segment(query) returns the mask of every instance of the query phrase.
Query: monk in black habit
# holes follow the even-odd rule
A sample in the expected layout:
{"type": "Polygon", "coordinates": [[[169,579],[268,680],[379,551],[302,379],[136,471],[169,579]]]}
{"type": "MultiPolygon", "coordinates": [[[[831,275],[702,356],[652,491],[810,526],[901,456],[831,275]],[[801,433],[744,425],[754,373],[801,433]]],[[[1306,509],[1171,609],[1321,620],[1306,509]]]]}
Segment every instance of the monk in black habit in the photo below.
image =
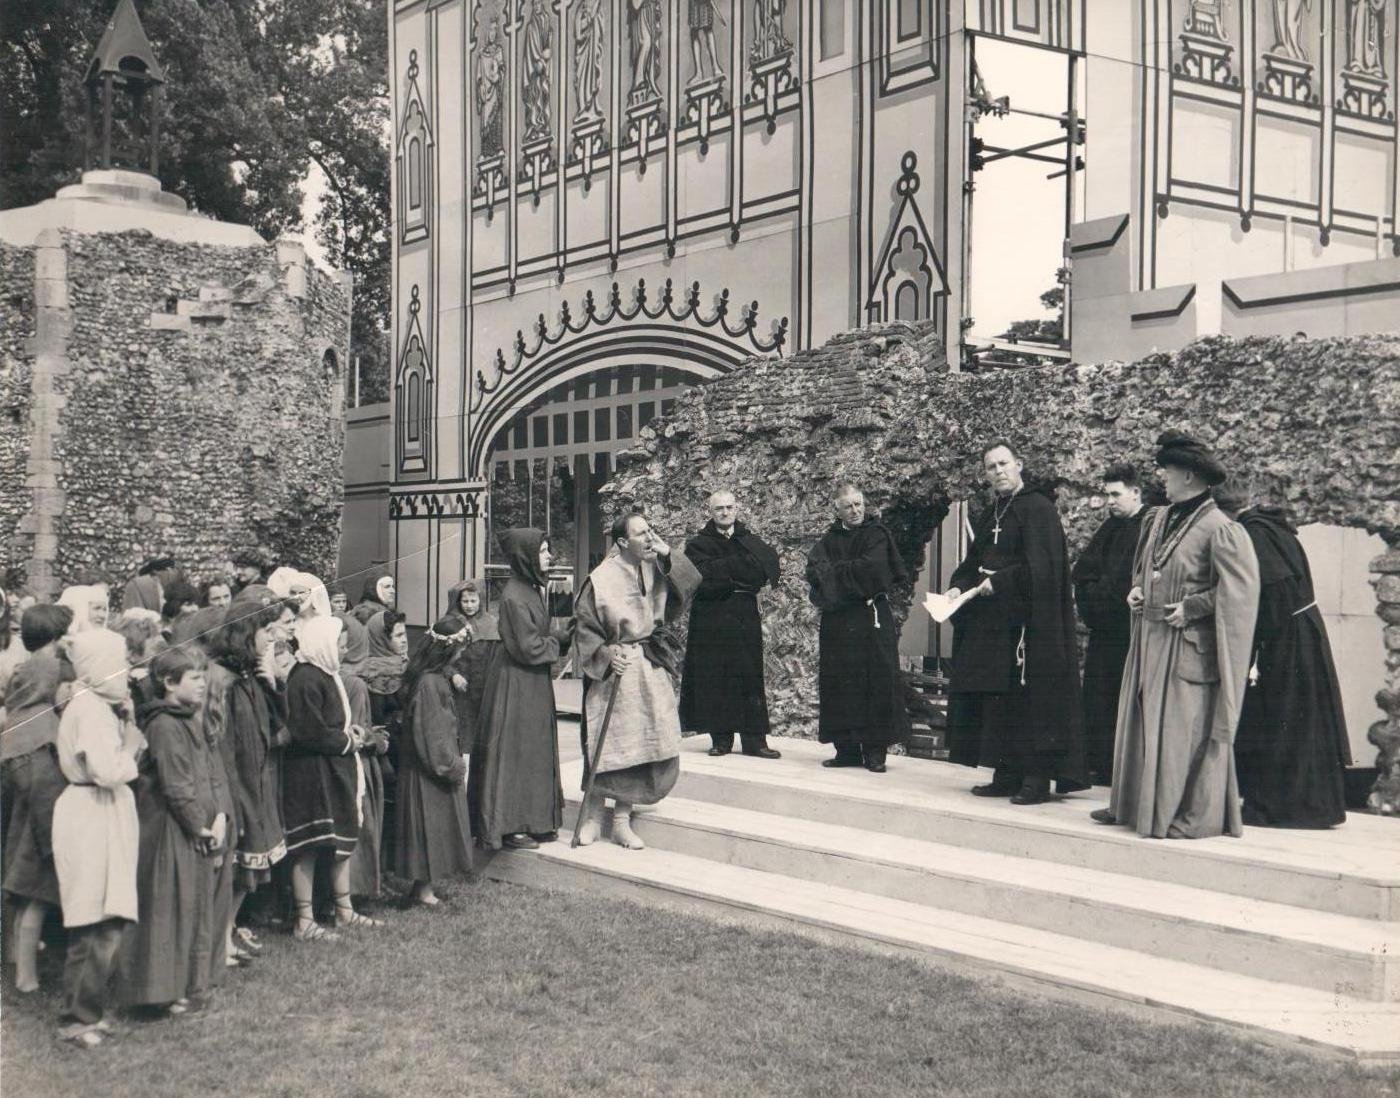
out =
{"type": "Polygon", "coordinates": [[[1132,585],[1133,564],[1144,511],[1141,486],[1138,471],[1128,464],[1109,468],[1103,475],[1103,491],[1109,513],[1071,571],[1078,614],[1089,631],[1083,671],[1083,702],[1085,755],[1089,775],[1094,784],[1111,785],[1119,694],[1131,633],[1131,614],[1126,600],[1132,585]]]}
{"type": "Polygon", "coordinates": [[[781,753],[768,747],[769,720],[763,676],[763,638],[756,594],[766,585],[776,586],[780,578],[778,554],[737,520],[738,506],[732,491],[717,491],[709,497],[710,521],[686,544],[685,553],[703,577],[691,607],[680,699],[681,728],[710,734],[712,757],[731,753],[735,731],[740,734],[743,755],[775,760],[781,753]]]}
{"type": "Polygon", "coordinates": [[[826,767],[864,766],[875,774],[885,772],[887,746],[907,740],[910,731],[898,661],[898,629],[887,594],[892,586],[908,582],[908,573],[888,529],[875,519],[866,516],[862,492],[849,484],[839,489],[835,502],[837,519],[810,552],[806,573],[813,603],[821,610],[819,641],[819,742],[834,744],[837,754],[821,764],[826,767]]]}
{"type": "Polygon", "coordinates": [[[1344,770],[1352,762],[1337,676],[1324,621],[1316,603],[1308,560],[1284,509],[1253,505],[1248,486],[1233,477],[1213,490],[1218,506],[1246,529],[1258,559],[1261,589],[1252,649],[1252,666],[1235,743],[1236,765],[1245,825],[1322,830],[1346,822],[1344,770]]]}
{"type": "Polygon", "coordinates": [[[954,763],[995,768],[992,783],[973,787],[975,796],[1009,797],[1015,805],[1039,804],[1049,799],[1051,778],[1057,779],[1060,794],[1088,788],[1084,772],[1076,637],[1066,541],[1056,507],[1047,493],[1024,487],[1022,460],[1008,443],[998,441],[983,452],[984,473],[994,493],[992,506],[973,524],[974,539],[965,558],[952,575],[949,596],[976,589],[978,594],[955,613],[950,700],[950,758],[954,763]]]}

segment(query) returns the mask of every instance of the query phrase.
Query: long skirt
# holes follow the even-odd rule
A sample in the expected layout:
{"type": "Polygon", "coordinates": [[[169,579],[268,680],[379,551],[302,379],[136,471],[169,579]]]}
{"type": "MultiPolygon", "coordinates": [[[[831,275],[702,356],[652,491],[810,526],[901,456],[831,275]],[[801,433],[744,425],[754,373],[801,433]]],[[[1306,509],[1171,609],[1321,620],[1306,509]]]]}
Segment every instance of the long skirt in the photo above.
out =
{"type": "Polygon", "coordinates": [[[127,929],[123,952],[122,977],[126,1000],[132,1004],[163,1005],[184,997],[201,996],[210,984],[214,895],[219,858],[201,854],[169,812],[146,813],[141,834],[138,879],[139,921],[127,929]]]}
{"type": "Polygon", "coordinates": [[[423,770],[411,749],[406,744],[400,755],[396,804],[395,869],[398,875],[408,880],[432,882],[470,872],[473,867],[472,837],[466,793],[462,785],[450,785],[423,770]]]}
{"type": "Polygon", "coordinates": [[[365,791],[362,803],[362,822],[356,847],[350,862],[350,886],[352,894],[377,898],[381,890],[381,850],[384,820],[384,780],[379,757],[364,752],[361,757],[365,778],[365,791]]]}
{"type": "Polygon", "coordinates": [[[68,785],[56,803],[53,825],[54,862],[59,882],[64,925],[71,928],[97,924],[113,918],[136,920],[139,912],[136,883],[139,848],[139,823],[134,797],[128,785],[108,789],[93,785],[68,785]]]}
{"type": "Polygon", "coordinates": [[[5,839],[3,891],[20,900],[36,900],[55,906],[60,902],[59,883],[53,860],[52,833],[54,806],[67,785],[51,746],[45,745],[25,755],[4,761],[8,803],[2,807],[8,815],[5,839]]]}

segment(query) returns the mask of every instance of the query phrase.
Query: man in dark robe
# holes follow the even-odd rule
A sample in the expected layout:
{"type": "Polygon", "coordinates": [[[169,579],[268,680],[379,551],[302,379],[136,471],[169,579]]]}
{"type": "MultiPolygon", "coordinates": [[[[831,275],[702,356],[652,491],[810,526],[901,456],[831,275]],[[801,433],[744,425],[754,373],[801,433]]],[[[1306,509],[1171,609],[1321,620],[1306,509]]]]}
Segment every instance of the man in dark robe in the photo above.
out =
{"type": "Polygon", "coordinates": [[[1131,465],[1117,465],[1104,472],[1103,491],[1109,513],[1072,570],[1076,607],[1088,631],[1083,674],[1084,741],[1087,770],[1094,784],[1111,785],[1114,744],[1120,686],[1131,635],[1131,616],[1126,599],[1132,584],[1133,562],[1144,511],[1139,474],[1131,465]]]}
{"type": "Polygon", "coordinates": [[[737,520],[738,506],[732,491],[718,491],[709,498],[710,521],[686,544],[685,553],[703,577],[691,608],[680,701],[681,728],[710,734],[712,757],[731,753],[735,731],[740,734],[743,754],[768,759],[780,758],[780,753],[768,747],[769,721],[763,675],[763,640],[756,596],[764,585],[779,583],[779,561],[776,552],[737,520]]]}
{"type": "Polygon", "coordinates": [[[1217,505],[1246,529],[1259,563],[1260,595],[1252,648],[1252,664],[1234,748],[1245,825],[1322,830],[1346,822],[1344,770],[1352,761],[1338,682],[1325,623],[1317,606],[1307,557],[1286,512],[1281,508],[1253,505],[1249,486],[1234,476],[1213,490],[1217,505]]]}
{"type": "Polygon", "coordinates": [[[955,613],[950,700],[950,759],[957,764],[994,767],[993,782],[971,789],[976,796],[1009,797],[1014,805],[1038,804],[1049,799],[1051,778],[1057,779],[1060,794],[1088,787],[1084,770],[1075,626],[1066,540],[1055,504],[1046,492],[1025,488],[1022,461],[1009,443],[997,441],[983,452],[983,471],[994,493],[991,507],[974,523],[972,545],[952,577],[948,594],[956,599],[964,590],[978,593],[955,613]]]}
{"type": "Polygon", "coordinates": [[[875,774],[885,772],[887,747],[907,740],[910,730],[898,660],[898,629],[888,595],[894,585],[908,582],[908,572],[889,531],[877,520],[866,515],[863,494],[851,484],[840,487],[835,502],[837,519],[810,552],[806,573],[813,602],[821,612],[819,640],[819,740],[835,745],[836,755],[821,764],[826,767],[864,766],[875,774]]]}

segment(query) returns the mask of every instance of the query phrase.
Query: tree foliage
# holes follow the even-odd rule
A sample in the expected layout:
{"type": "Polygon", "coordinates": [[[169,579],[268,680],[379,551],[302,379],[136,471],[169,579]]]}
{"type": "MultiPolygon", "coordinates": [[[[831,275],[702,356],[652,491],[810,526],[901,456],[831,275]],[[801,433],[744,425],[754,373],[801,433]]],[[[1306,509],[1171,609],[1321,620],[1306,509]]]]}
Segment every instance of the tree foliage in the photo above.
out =
{"type": "MultiPolygon", "coordinates": [[[[304,180],[324,177],[324,197],[312,228],[333,263],[355,274],[354,351],[362,357],[362,400],[387,394],[390,281],[387,32],[382,0],[143,0],[137,10],[167,77],[162,108],[159,176],[165,188],[182,196],[196,210],[220,219],[249,224],[269,238],[303,228],[304,180]]],[[[116,4],[114,0],[4,0],[0,15],[0,204],[7,207],[36,203],[78,178],[83,160],[83,74],[116,4]]]]}

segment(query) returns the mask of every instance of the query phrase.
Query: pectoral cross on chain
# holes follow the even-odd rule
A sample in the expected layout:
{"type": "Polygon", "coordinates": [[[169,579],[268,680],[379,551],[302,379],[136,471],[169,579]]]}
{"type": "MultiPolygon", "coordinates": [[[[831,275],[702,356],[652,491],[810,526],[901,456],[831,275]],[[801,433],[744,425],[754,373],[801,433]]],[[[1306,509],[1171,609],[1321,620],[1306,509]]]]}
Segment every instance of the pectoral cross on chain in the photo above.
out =
{"type": "Polygon", "coordinates": [[[999,535],[1001,531],[1000,520],[998,516],[994,525],[993,534],[994,535],[993,539],[994,545],[999,543],[999,535]]]}

